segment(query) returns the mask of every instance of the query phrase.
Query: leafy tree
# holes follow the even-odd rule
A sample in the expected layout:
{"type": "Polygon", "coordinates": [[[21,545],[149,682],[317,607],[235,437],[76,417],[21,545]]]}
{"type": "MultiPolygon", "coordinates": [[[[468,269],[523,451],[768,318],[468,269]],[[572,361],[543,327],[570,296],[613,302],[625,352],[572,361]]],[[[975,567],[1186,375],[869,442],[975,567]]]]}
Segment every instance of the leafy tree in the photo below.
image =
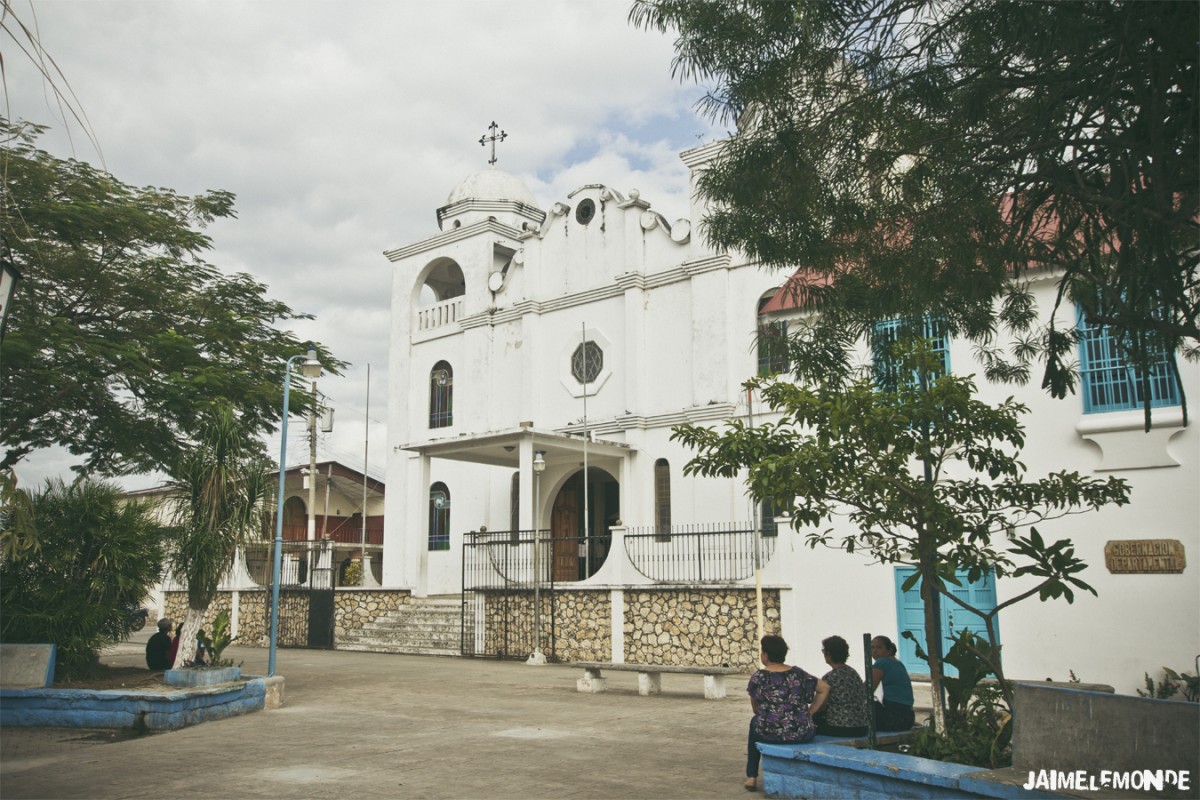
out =
{"type": "MultiPolygon", "coordinates": [[[[1025,436],[1018,417],[1028,409],[1011,399],[994,407],[976,399],[973,379],[949,375],[923,380],[877,382],[868,378],[811,386],[757,379],[748,384],[760,388],[765,405],[781,415],[777,421],[754,427],[735,419],[721,431],[686,424],[675,428],[672,436],[697,451],[684,473],[735,478],[747,471],[749,491],[756,500],[785,498],[796,530],[805,530],[809,546],[833,545],[849,552],[863,551],[877,562],[914,565],[916,572],[905,590],[920,580],[933,693],[941,698],[942,666],[936,598],[955,603],[982,618],[990,641],[996,641],[995,618],[998,611],[1035,594],[1044,600],[1061,596],[1073,603],[1073,588],[1095,591],[1076,575],[1085,568],[1068,540],[1047,545],[1034,529],[1024,536],[1018,531],[1038,522],[1128,501],[1128,484],[1114,477],[1102,481],[1063,471],[1028,481],[1018,456],[1025,436]],[[989,569],[999,578],[1029,576],[1040,579],[1034,586],[1001,603],[988,615],[964,602],[946,589],[961,568],[973,582],[989,569]],[[839,530],[817,527],[838,517],[849,523],[839,530]]],[[[928,351],[910,350],[901,338],[895,348],[900,374],[932,374],[928,351]]],[[[938,731],[945,730],[940,703],[934,703],[938,731]]],[[[1004,675],[997,654],[993,670],[1003,684],[1004,675]]]]}
{"type": "MultiPolygon", "coordinates": [[[[60,444],[85,459],[79,469],[108,475],[170,469],[197,434],[205,406],[219,399],[233,404],[248,431],[265,434],[279,421],[282,362],[304,348],[295,337],[273,326],[309,317],[265,296],[265,287],[247,274],[227,275],[202,259],[212,242],[202,229],[216,219],[234,217],[233,194],[215,190],[190,198],[160,187],[135,188],[85,163],[57,158],[33,146],[43,127],[0,119],[2,194],[0,198],[0,235],[22,277],[3,341],[3,416],[0,420],[0,469],[11,467],[37,448],[60,444]]],[[[322,353],[323,365],[336,372],[344,364],[322,353]]]]}
{"type": "Polygon", "coordinates": [[[25,499],[28,515],[13,520],[9,504],[2,513],[4,528],[20,530],[30,525],[50,534],[38,537],[38,546],[0,557],[0,640],[7,642],[57,643],[57,667],[58,677],[84,676],[94,668],[99,649],[130,635],[128,607],[140,604],[149,588],[160,576],[168,532],[145,503],[123,502],[121,490],[113,484],[82,479],[70,484],[52,478],[38,491],[17,490],[25,499]]]}
{"type": "Polygon", "coordinates": [[[207,415],[198,445],[184,454],[173,472],[173,519],[178,533],[171,561],[173,573],[187,580],[188,608],[180,629],[182,638],[175,662],[181,666],[194,659],[197,634],[205,612],[217,594],[219,583],[234,563],[238,546],[248,534],[261,530],[268,510],[271,485],[272,464],[262,452],[262,446],[229,406],[219,406],[207,415]]]}
{"type": "Polygon", "coordinates": [[[16,475],[10,471],[0,472],[0,560],[18,558],[30,551],[35,551],[38,547],[37,527],[33,518],[29,493],[18,489],[16,475]]]}
{"type": "Polygon", "coordinates": [[[705,223],[713,245],[742,251],[767,266],[801,271],[789,287],[821,311],[821,318],[798,334],[827,358],[843,359],[842,340],[854,340],[879,319],[936,312],[951,333],[974,340],[992,380],[1026,381],[1035,358],[1045,358],[1044,387],[1058,398],[1073,390],[1074,310],[1040,328],[1026,278],[1048,268],[1059,281],[1055,307],[1073,300],[1093,322],[1106,325],[1142,372],[1165,352],[1200,357],[1200,283],[1195,252],[1200,220],[1200,73],[1196,67],[1200,5],[1190,0],[1143,3],[1102,0],[711,0],[636,0],[629,17],[640,27],[678,33],[674,73],[711,86],[701,108],[714,117],[736,120],[739,129],[698,183],[712,209],[705,223]],[[996,344],[1002,328],[1012,336],[1012,346],[996,344]]]}

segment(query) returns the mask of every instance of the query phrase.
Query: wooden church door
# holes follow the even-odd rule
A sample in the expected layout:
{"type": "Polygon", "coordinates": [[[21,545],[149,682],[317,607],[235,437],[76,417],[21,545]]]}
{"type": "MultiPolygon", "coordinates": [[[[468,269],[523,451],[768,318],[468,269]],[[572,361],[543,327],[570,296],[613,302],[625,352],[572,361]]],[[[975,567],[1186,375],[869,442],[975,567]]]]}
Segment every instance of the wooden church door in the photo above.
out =
{"type": "Polygon", "coordinates": [[[580,534],[580,520],[578,495],[569,484],[557,495],[552,512],[552,557],[553,567],[552,578],[554,582],[574,581],[578,580],[578,538],[580,534]]]}

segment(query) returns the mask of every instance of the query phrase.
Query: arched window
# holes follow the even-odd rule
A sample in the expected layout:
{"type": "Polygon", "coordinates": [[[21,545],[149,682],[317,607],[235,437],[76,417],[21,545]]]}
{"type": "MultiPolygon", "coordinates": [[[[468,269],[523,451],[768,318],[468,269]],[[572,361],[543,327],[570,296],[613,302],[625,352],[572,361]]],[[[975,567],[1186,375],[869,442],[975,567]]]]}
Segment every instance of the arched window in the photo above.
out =
{"type": "Polygon", "coordinates": [[[766,536],[776,536],[778,532],[777,527],[776,518],[782,515],[785,507],[773,498],[767,498],[760,503],[760,527],[761,535],[766,536]]]}
{"type": "Polygon", "coordinates": [[[445,361],[439,361],[434,367],[430,374],[430,403],[429,426],[432,429],[452,426],[453,422],[453,374],[451,366],[445,361]]]}
{"type": "Polygon", "coordinates": [[[444,483],[438,482],[432,485],[430,491],[428,550],[433,551],[445,551],[450,549],[450,492],[444,483]]]}
{"type": "Polygon", "coordinates": [[[759,298],[757,310],[757,351],[758,375],[765,377],[786,372],[789,368],[788,340],[787,336],[788,326],[786,321],[770,319],[764,316],[764,310],[781,289],[772,289],[759,298]]]}
{"type": "Polygon", "coordinates": [[[667,459],[659,459],[655,462],[654,469],[655,529],[657,538],[669,538],[671,531],[671,510],[670,477],[669,465],[667,459]]]}

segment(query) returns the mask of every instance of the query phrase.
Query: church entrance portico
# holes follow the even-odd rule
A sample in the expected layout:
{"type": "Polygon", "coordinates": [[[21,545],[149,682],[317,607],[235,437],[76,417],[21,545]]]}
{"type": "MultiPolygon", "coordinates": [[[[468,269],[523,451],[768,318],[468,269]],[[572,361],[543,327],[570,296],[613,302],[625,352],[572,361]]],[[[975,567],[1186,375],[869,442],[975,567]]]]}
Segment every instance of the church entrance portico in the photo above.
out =
{"type": "MultiPolygon", "coordinates": [[[[445,532],[439,531],[438,550],[455,554],[471,537],[471,543],[502,538],[514,544],[528,540],[529,556],[539,541],[537,564],[524,565],[520,575],[502,577],[507,582],[576,582],[595,575],[608,557],[611,527],[621,514],[622,493],[617,484],[627,485],[635,449],[628,444],[542,430],[524,422],[516,428],[472,435],[449,436],[410,443],[397,448],[414,453],[412,495],[404,512],[413,530],[430,530],[430,493],[439,476],[434,474],[434,461],[462,462],[494,468],[493,476],[453,485],[444,481],[457,500],[445,532]],[[589,467],[586,482],[581,468],[586,462],[589,467]]],[[[440,555],[417,537],[411,537],[403,564],[403,584],[413,586],[417,595],[452,593],[463,587],[465,561],[440,555]]],[[[509,553],[505,561],[511,564],[520,547],[509,553]]]]}

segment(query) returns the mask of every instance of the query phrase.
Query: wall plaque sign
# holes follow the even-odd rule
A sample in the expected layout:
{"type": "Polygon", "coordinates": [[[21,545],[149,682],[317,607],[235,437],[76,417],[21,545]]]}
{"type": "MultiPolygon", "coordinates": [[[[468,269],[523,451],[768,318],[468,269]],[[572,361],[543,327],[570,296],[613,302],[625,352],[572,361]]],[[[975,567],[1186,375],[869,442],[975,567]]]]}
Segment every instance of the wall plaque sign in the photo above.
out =
{"type": "Polygon", "coordinates": [[[1105,546],[1105,563],[1110,573],[1119,574],[1183,573],[1186,563],[1184,547],[1182,541],[1165,539],[1146,539],[1144,540],[1109,540],[1105,546]]]}

